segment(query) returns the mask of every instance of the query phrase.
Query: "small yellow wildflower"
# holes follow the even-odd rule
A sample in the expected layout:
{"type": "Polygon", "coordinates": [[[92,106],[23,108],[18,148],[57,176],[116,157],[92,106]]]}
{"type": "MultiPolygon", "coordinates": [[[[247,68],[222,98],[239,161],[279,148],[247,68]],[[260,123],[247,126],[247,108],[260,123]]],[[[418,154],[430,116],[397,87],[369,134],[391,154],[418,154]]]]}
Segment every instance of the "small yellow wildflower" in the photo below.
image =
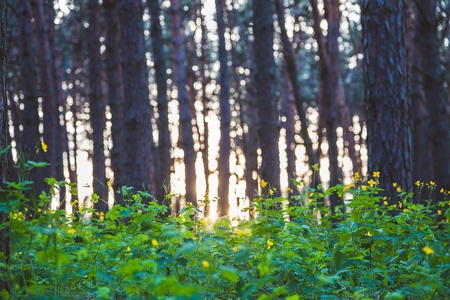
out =
{"type": "Polygon", "coordinates": [[[400,192],[402,191],[401,188],[402,187],[397,187],[397,192],[401,193],[400,192]]]}
{"type": "Polygon", "coordinates": [[[373,235],[369,232],[367,232],[366,235],[370,237],[371,236],[373,235]]]}
{"type": "Polygon", "coordinates": [[[375,181],[371,179],[371,180],[368,181],[368,184],[372,187],[377,183],[375,181]]]}
{"type": "Polygon", "coordinates": [[[287,190],[288,192],[293,193],[293,190],[292,189],[288,187],[287,190]]]}
{"type": "Polygon", "coordinates": [[[382,202],[385,204],[383,205],[388,205],[388,202],[386,201],[382,202]]]}
{"type": "Polygon", "coordinates": [[[169,207],[172,208],[173,208],[173,204],[170,204],[169,207]]]}
{"type": "Polygon", "coordinates": [[[143,212],[140,210],[138,210],[138,213],[141,214],[143,212]]]}
{"type": "Polygon", "coordinates": [[[127,251],[130,252],[131,251],[130,247],[127,247],[127,251]]]}
{"type": "Polygon", "coordinates": [[[261,183],[261,187],[264,188],[266,187],[268,183],[264,180],[262,180],[261,183]]]}
{"type": "Polygon", "coordinates": [[[416,183],[416,186],[420,187],[421,183],[420,181],[416,181],[415,185],[416,183]]]}
{"type": "Polygon", "coordinates": [[[312,200],[313,199],[308,199],[309,204],[311,204],[312,200]]]}
{"type": "Polygon", "coordinates": [[[156,247],[157,246],[159,245],[158,241],[156,239],[152,239],[152,246],[156,247]]]}
{"type": "Polygon", "coordinates": [[[357,182],[358,181],[360,177],[358,172],[357,171],[354,175],[354,181],[357,182]]]}
{"type": "Polygon", "coordinates": [[[42,140],[41,144],[42,150],[45,152],[47,152],[47,149],[48,147],[42,140]]]}
{"type": "Polygon", "coordinates": [[[442,211],[440,210],[437,211],[438,215],[442,215],[442,211]]]}
{"type": "Polygon", "coordinates": [[[406,213],[409,212],[409,209],[404,208],[406,209],[402,210],[406,213]]]}
{"type": "Polygon", "coordinates": [[[202,263],[205,268],[209,268],[210,264],[206,261],[203,261],[202,263]]]}
{"type": "Polygon", "coordinates": [[[427,255],[434,254],[434,250],[431,248],[427,246],[422,249],[427,255]]]}
{"type": "Polygon", "coordinates": [[[373,172],[373,177],[375,178],[379,178],[380,176],[380,172],[373,172]]]}
{"type": "Polygon", "coordinates": [[[430,180],[430,185],[433,186],[435,185],[435,182],[431,181],[430,180]]]}
{"type": "Polygon", "coordinates": [[[233,251],[236,252],[237,252],[237,247],[233,247],[233,251]]]}
{"type": "Polygon", "coordinates": [[[109,179],[107,182],[107,186],[110,187],[111,187],[111,183],[109,179]]]}
{"type": "Polygon", "coordinates": [[[441,188],[440,193],[444,193],[444,190],[445,189],[441,188]]]}
{"type": "Polygon", "coordinates": [[[397,185],[397,183],[395,182],[391,185],[394,187],[398,186],[397,185]]]}
{"type": "Polygon", "coordinates": [[[328,212],[327,214],[326,212],[324,216],[328,216],[328,212]]]}
{"type": "Polygon", "coordinates": [[[366,186],[362,186],[362,190],[365,191],[367,190],[367,187],[366,186]]]}
{"type": "Polygon", "coordinates": [[[269,249],[273,246],[273,242],[272,242],[269,240],[267,240],[268,249],[269,249]]]}
{"type": "Polygon", "coordinates": [[[273,192],[275,191],[271,190],[269,191],[270,195],[273,195],[275,193],[273,192]]]}
{"type": "Polygon", "coordinates": [[[104,220],[104,216],[102,214],[99,218],[100,220],[104,220]]]}
{"type": "Polygon", "coordinates": [[[237,231],[237,235],[240,236],[242,236],[243,232],[242,230],[238,229],[237,231]]]}

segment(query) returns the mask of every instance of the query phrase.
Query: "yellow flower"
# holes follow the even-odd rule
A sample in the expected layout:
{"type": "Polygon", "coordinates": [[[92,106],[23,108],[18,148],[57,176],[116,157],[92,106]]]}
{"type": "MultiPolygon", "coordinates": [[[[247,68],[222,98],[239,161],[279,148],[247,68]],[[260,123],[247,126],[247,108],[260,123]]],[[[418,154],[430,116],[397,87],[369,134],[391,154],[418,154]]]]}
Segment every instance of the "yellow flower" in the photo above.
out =
{"type": "Polygon", "coordinates": [[[270,195],[273,195],[275,193],[273,192],[275,191],[271,190],[269,191],[270,195]]]}
{"type": "Polygon", "coordinates": [[[292,189],[288,187],[287,190],[288,192],[293,193],[293,190],[292,189]]]}
{"type": "Polygon", "coordinates": [[[427,255],[434,254],[434,250],[431,248],[427,246],[422,249],[427,255]]]}
{"type": "Polygon", "coordinates": [[[433,186],[435,185],[435,182],[431,181],[430,180],[430,185],[433,186]]]}
{"type": "Polygon", "coordinates": [[[238,229],[237,231],[237,235],[240,236],[242,236],[243,233],[242,230],[238,229]]]}
{"type": "Polygon", "coordinates": [[[380,172],[373,172],[373,177],[378,178],[380,177],[380,172]]]}
{"type": "Polygon", "coordinates": [[[45,152],[47,152],[47,149],[48,147],[42,140],[41,144],[42,150],[45,152]]]}
{"type": "Polygon", "coordinates": [[[359,179],[359,177],[360,177],[358,172],[357,171],[354,175],[354,179],[356,183],[359,179]]]}
{"type": "Polygon", "coordinates": [[[158,241],[154,239],[152,239],[152,245],[155,247],[159,245],[158,241]]]}
{"type": "Polygon", "coordinates": [[[397,192],[401,193],[400,192],[402,191],[401,188],[402,187],[397,187],[397,192]]]}
{"type": "Polygon", "coordinates": [[[109,179],[107,182],[107,186],[110,187],[111,187],[111,183],[109,179]]]}
{"type": "Polygon", "coordinates": [[[104,220],[104,216],[102,214],[99,218],[100,220],[104,220]]]}
{"type": "Polygon", "coordinates": [[[173,204],[170,204],[169,207],[172,208],[173,208],[173,204]]]}
{"type": "Polygon", "coordinates": [[[209,268],[210,265],[209,264],[207,261],[203,261],[202,263],[205,268],[209,268]]]}
{"type": "Polygon", "coordinates": [[[436,211],[438,212],[438,215],[442,215],[442,211],[440,210],[436,211]]]}
{"type": "Polygon", "coordinates": [[[394,182],[392,185],[394,187],[398,186],[396,185],[398,184],[394,182]]]}
{"type": "Polygon", "coordinates": [[[416,181],[415,185],[416,183],[416,186],[420,187],[419,186],[421,185],[420,181],[416,181]]]}
{"type": "Polygon", "coordinates": [[[406,209],[402,210],[406,213],[409,212],[409,209],[404,208],[406,209]]]}
{"type": "Polygon", "coordinates": [[[377,183],[375,181],[371,179],[371,180],[368,181],[368,184],[372,187],[377,183]]]}
{"type": "Polygon", "coordinates": [[[272,242],[269,240],[267,240],[268,249],[269,249],[273,246],[273,242],[272,242]]]}
{"type": "Polygon", "coordinates": [[[266,187],[268,183],[264,180],[262,180],[261,183],[261,187],[264,188],[266,187]]]}
{"type": "Polygon", "coordinates": [[[237,247],[233,247],[233,251],[236,252],[237,252],[237,247]]]}
{"type": "Polygon", "coordinates": [[[444,193],[444,190],[445,189],[441,188],[440,193],[444,193]]]}
{"type": "Polygon", "coordinates": [[[386,201],[384,201],[384,205],[388,205],[388,202],[386,201]]]}
{"type": "Polygon", "coordinates": [[[367,232],[366,235],[370,237],[371,236],[373,235],[369,232],[367,232]]]}
{"type": "Polygon", "coordinates": [[[127,251],[130,252],[131,251],[130,247],[127,247],[127,251]]]}

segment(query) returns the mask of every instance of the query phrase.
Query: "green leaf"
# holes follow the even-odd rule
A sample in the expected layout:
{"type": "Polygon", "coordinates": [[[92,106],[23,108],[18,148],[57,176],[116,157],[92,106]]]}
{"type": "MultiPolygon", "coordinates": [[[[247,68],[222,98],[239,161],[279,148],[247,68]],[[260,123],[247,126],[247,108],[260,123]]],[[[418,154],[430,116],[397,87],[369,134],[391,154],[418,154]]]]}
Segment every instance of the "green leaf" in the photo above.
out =
{"type": "Polygon", "coordinates": [[[188,242],[178,249],[175,255],[175,257],[177,257],[182,254],[185,254],[193,252],[196,248],[197,247],[196,243],[192,242],[188,242]]]}
{"type": "Polygon", "coordinates": [[[1,298],[7,300],[9,299],[9,292],[7,290],[3,289],[2,290],[0,294],[1,298]]]}
{"type": "Polygon", "coordinates": [[[231,283],[235,284],[239,280],[239,276],[237,272],[234,268],[228,267],[222,267],[220,276],[225,279],[229,280],[231,283]]]}

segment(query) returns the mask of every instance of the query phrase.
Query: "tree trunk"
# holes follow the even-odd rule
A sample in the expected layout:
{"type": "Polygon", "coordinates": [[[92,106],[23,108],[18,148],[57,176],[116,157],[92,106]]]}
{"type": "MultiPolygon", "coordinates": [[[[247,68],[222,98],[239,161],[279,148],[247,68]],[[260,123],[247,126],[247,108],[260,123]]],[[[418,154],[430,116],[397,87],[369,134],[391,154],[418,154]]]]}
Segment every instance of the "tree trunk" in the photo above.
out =
{"type": "Polygon", "coordinates": [[[39,97],[37,88],[38,84],[35,59],[36,48],[33,33],[33,28],[31,12],[29,1],[23,0],[17,1],[16,12],[18,19],[20,34],[18,41],[20,54],[20,64],[22,87],[24,109],[27,113],[23,113],[22,123],[23,127],[22,138],[23,145],[18,145],[27,159],[34,160],[36,151],[35,147],[39,145],[39,135],[38,97],[39,97]]]}
{"type": "MultiPolygon", "coordinates": [[[[8,135],[8,122],[6,82],[7,76],[7,1],[0,1],[0,81],[0,152],[9,146],[8,135]]],[[[10,263],[10,242],[9,237],[6,236],[8,232],[8,228],[0,230],[0,251],[3,255],[0,261],[8,266],[10,263]]],[[[0,155],[0,187],[4,189],[4,182],[8,180],[9,165],[8,154],[9,150],[0,155]]],[[[0,267],[0,293],[4,290],[9,293],[10,291],[10,281],[8,271],[0,267]]],[[[0,211],[0,224],[9,222],[9,213],[5,211],[0,211]]],[[[2,196],[0,201],[4,201],[4,197],[2,196]]]]}
{"type": "Polygon", "coordinates": [[[196,178],[195,164],[196,158],[196,154],[194,149],[192,124],[189,101],[189,96],[186,87],[186,72],[185,61],[186,59],[184,45],[184,35],[182,30],[183,26],[181,19],[181,5],[180,0],[172,0],[170,9],[172,33],[173,37],[174,57],[175,61],[173,66],[174,72],[174,80],[176,83],[178,94],[180,121],[180,145],[184,152],[186,194],[185,198],[186,202],[190,202],[197,207],[196,178]]]}
{"type": "MultiPolygon", "coordinates": [[[[123,131],[124,107],[124,96],[122,76],[122,71],[120,63],[120,47],[116,47],[120,44],[120,32],[118,14],[118,1],[114,0],[103,0],[103,6],[106,29],[106,37],[105,44],[106,48],[104,61],[107,72],[108,98],[108,103],[111,109],[112,118],[111,121],[112,126],[111,131],[113,146],[111,152],[111,166],[114,173],[113,191],[118,191],[123,185],[124,178],[125,144],[123,131]]],[[[115,204],[124,204],[120,195],[115,194],[115,204]]]]}
{"type": "Polygon", "coordinates": [[[220,67],[219,75],[220,93],[219,97],[220,109],[220,144],[218,164],[219,174],[219,179],[218,194],[219,198],[218,207],[218,216],[220,217],[228,215],[230,206],[228,190],[229,192],[230,174],[229,161],[231,149],[230,138],[230,125],[231,121],[230,102],[230,86],[228,62],[228,57],[225,45],[225,33],[224,10],[223,0],[216,0],[216,13],[219,41],[219,48],[218,55],[220,67]]]}
{"type": "Polygon", "coordinates": [[[261,152],[262,150],[262,162],[260,172],[261,179],[266,181],[273,187],[279,190],[280,180],[279,155],[278,145],[279,137],[279,128],[276,89],[276,76],[275,62],[273,54],[273,44],[274,30],[273,21],[274,7],[272,1],[268,0],[253,0],[254,36],[254,53],[256,69],[255,76],[255,80],[258,102],[258,106],[260,119],[265,121],[260,123],[259,133],[261,152]]]}
{"type": "Polygon", "coordinates": [[[119,13],[122,49],[122,64],[124,85],[125,105],[125,121],[124,125],[125,133],[126,157],[126,177],[123,183],[136,189],[144,189],[150,191],[151,182],[151,150],[152,130],[150,121],[152,113],[147,92],[147,83],[144,79],[146,75],[146,64],[143,39],[143,26],[141,5],[141,1],[137,0],[121,0],[119,4],[119,13]]]}
{"type": "Polygon", "coordinates": [[[57,163],[56,150],[56,136],[58,123],[56,118],[57,112],[57,99],[55,93],[52,71],[52,56],[48,34],[48,29],[45,18],[43,0],[33,0],[30,1],[34,19],[34,23],[36,38],[38,45],[38,59],[40,79],[40,90],[43,101],[43,123],[44,127],[43,142],[47,144],[47,152],[42,154],[39,158],[51,164],[51,165],[40,170],[41,181],[37,182],[38,192],[46,189],[43,180],[46,177],[56,177],[56,167],[57,163]]]}
{"type": "Polygon", "coordinates": [[[105,171],[104,139],[103,133],[105,129],[105,107],[102,92],[101,69],[100,39],[100,4],[98,0],[89,0],[88,5],[88,18],[89,22],[88,37],[88,49],[89,61],[88,65],[90,118],[92,128],[93,150],[93,192],[99,196],[99,200],[94,205],[95,209],[99,212],[107,213],[108,209],[108,188],[105,186],[107,181],[105,171]]]}
{"type": "Polygon", "coordinates": [[[411,101],[408,90],[408,78],[406,40],[406,6],[403,0],[390,0],[383,3],[377,1],[363,0],[361,4],[363,32],[363,39],[365,99],[368,153],[369,157],[368,166],[370,175],[373,171],[379,171],[381,176],[379,187],[385,190],[392,204],[398,194],[397,188],[400,187],[403,192],[413,192],[412,171],[412,134],[411,130],[412,124],[411,101]]]}
{"type": "MultiPolygon", "coordinates": [[[[148,2],[150,15],[151,15],[151,37],[153,53],[153,57],[155,72],[155,78],[157,86],[158,96],[157,94],[158,123],[157,123],[159,135],[158,145],[159,163],[160,163],[157,186],[156,196],[160,204],[164,203],[165,196],[166,192],[170,193],[170,179],[172,162],[171,155],[171,142],[170,137],[168,116],[167,75],[167,70],[164,51],[164,45],[160,20],[161,12],[161,8],[158,0],[149,0],[148,2]]],[[[166,203],[164,204],[168,205],[171,203],[166,203]]],[[[170,215],[170,211],[166,214],[170,215]]]]}
{"type": "Polygon", "coordinates": [[[421,62],[422,84],[426,99],[425,103],[428,111],[429,121],[427,132],[431,146],[433,173],[437,184],[447,190],[450,189],[450,142],[449,129],[447,123],[449,118],[446,107],[447,103],[444,90],[443,81],[443,76],[440,63],[441,56],[439,51],[440,45],[438,34],[437,0],[430,0],[428,1],[416,1],[417,32],[418,36],[416,40],[418,49],[421,53],[421,62]]]}

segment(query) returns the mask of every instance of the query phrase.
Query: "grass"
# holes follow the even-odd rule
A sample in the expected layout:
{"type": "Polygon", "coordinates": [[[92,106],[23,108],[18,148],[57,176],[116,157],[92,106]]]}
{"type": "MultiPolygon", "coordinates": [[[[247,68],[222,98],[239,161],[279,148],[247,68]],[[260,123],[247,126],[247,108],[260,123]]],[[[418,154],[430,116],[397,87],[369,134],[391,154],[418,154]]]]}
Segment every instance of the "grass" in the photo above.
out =
{"type": "MultiPolygon", "coordinates": [[[[431,205],[431,199],[422,199],[423,205],[411,204],[412,194],[399,193],[399,203],[388,206],[378,194],[380,190],[375,185],[363,186],[360,181],[353,185],[332,187],[326,191],[303,188],[302,194],[292,199],[272,198],[270,186],[264,188],[264,195],[254,200],[251,208],[257,215],[255,219],[242,221],[223,218],[213,223],[198,216],[198,209],[190,205],[183,207],[178,215],[164,219],[160,217],[168,208],[154,202],[144,205],[150,198],[148,194],[123,188],[126,206],[115,206],[107,214],[80,221],[60,210],[54,211],[45,209],[52,195],[41,194],[40,209],[32,215],[25,195],[32,182],[10,183],[2,193],[6,200],[0,203],[0,209],[10,214],[10,222],[2,224],[0,229],[8,227],[11,244],[11,263],[9,267],[0,261],[0,267],[9,270],[0,276],[9,277],[12,284],[11,294],[0,290],[2,298],[20,299],[288,299],[450,299],[450,260],[449,201],[445,199],[437,205],[431,205]],[[347,201],[345,210],[331,217],[326,210],[318,211],[318,205],[331,191],[353,199],[347,201]],[[294,199],[297,206],[286,204],[294,199]]],[[[85,207],[79,212],[83,215],[97,213],[91,208],[85,207]]]]}

